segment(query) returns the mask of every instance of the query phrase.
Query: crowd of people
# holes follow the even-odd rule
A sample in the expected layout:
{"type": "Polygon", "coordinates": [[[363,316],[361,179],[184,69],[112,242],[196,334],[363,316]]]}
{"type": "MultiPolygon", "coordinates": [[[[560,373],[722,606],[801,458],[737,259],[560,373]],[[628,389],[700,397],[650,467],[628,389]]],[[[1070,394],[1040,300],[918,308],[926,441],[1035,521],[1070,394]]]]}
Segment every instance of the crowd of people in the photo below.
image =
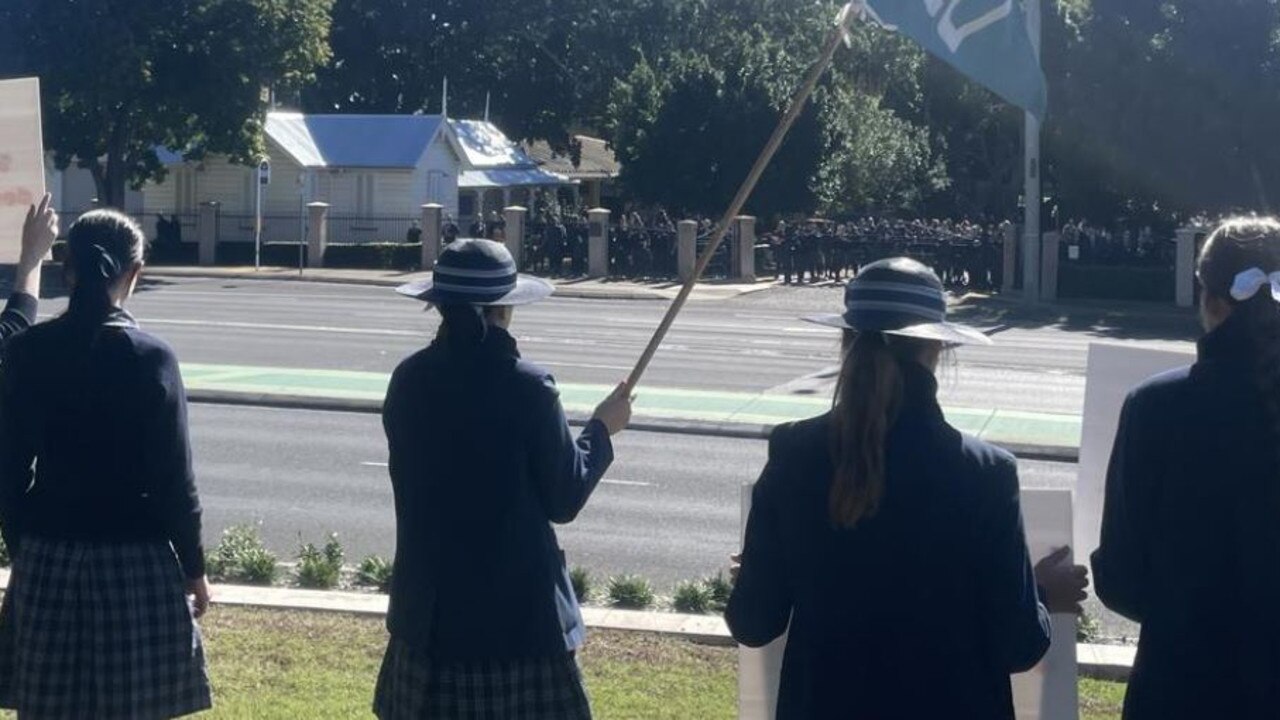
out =
{"type": "MultiPolygon", "coordinates": [[[[913,257],[934,269],[948,289],[993,293],[1004,283],[1004,242],[1009,224],[942,219],[908,219],[868,216],[840,221],[818,218],[781,219],[772,230],[759,232],[756,248],[758,274],[771,274],[788,285],[836,282],[855,276],[860,267],[888,257],[913,257]]],[[[662,207],[644,211],[629,207],[616,215],[608,230],[609,275],[615,277],[641,280],[667,280],[677,276],[677,226],[671,215],[662,207]]],[[[587,269],[590,228],[586,208],[539,201],[526,228],[521,270],[554,277],[585,275],[587,269]]],[[[1174,245],[1147,225],[1136,227],[1120,224],[1111,229],[1079,220],[1063,224],[1059,249],[1062,262],[1089,265],[1144,267],[1172,267],[1174,245]]],[[[476,218],[466,236],[502,240],[507,228],[503,216],[493,211],[485,218],[476,218]]],[[[728,275],[730,249],[726,243],[719,248],[706,273],[709,278],[728,275]]],[[[696,215],[699,254],[715,228],[711,218],[696,215]]],[[[457,225],[446,221],[446,241],[459,236],[457,225]]]]}
{"type": "MultiPolygon", "coordinates": [[[[1016,458],[951,426],[938,402],[937,368],[948,347],[993,344],[983,332],[948,321],[944,281],[922,262],[899,256],[859,264],[839,313],[805,318],[841,332],[840,369],[830,412],[774,429],[752,502],[742,552],[730,559],[734,585],[725,614],[734,639],[755,648],[787,634],[776,717],[785,720],[824,718],[1014,718],[1010,675],[1035,667],[1051,645],[1051,613],[1079,614],[1089,575],[1060,548],[1033,566],[1025,541],[1016,458]]],[[[63,270],[71,295],[65,313],[36,325],[41,264],[59,229],[48,197],[27,213],[13,293],[0,317],[0,531],[15,560],[0,612],[0,705],[25,718],[167,718],[202,711],[213,704],[199,619],[209,610],[198,483],[193,470],[185,391],[174,350],[138,325],[126,308],[144,268],[145,238],[133,219],[112,210],[91,210],[70,226],[63,270]]],[[[371,705],[378,718],[580,720],[593,714],[576,655],[586,641],[583,620],[554,527],[575,521],[615,459],[614,437],[630,423],[634,389],[620,383],[574,436],[550,374],[522,356],[512,329],[516,309],[551,296],[550,282],[523,274],[502,242],[457,238],[443,250],[431,276],[396,290],[435,309],[442,319],[434,340],[398,364],[382,407],[397,525],[387,644],[371,705]]],[[[1155,378],[1127,396],[1108,473],[1101,541],[1091,563],[1099,598],[1143,627],[1125,703],[1125,720],[1219,717],[1260,720],[1280,713],[1280,312],[1280,221],[1254,218],[1225,222],[1207,239],[1198,261],[1204,335],[1195,366],[1155,378]]]]}
{"type": "Polygon", "coordinates": [[[1174,257],[1174,247],[1168,238],[1161,238],[1149,224],[1135,228],[1122,225],[1115,230],[1093,225],[1083,220],[1067,222],[1061,229],[1060,252],[1064,260],[1090,265],[1129,266],[1172,266],[1174,257]]]}
{"type": "Polygon", "coordinates": [[[765,237],[771,253],[776,276],[788,284],[836,281],[855,276],[860,267],[888,257],[912,257],[935,269],[946,286],[988,292],[1001,287],[1003,271],[1003,227],[977,224],[968,221],[879,219],[875,217],[865,217],[857,220],[839,223],[824,219],[811,219],[789,223],[783,221],[765,237]]]}

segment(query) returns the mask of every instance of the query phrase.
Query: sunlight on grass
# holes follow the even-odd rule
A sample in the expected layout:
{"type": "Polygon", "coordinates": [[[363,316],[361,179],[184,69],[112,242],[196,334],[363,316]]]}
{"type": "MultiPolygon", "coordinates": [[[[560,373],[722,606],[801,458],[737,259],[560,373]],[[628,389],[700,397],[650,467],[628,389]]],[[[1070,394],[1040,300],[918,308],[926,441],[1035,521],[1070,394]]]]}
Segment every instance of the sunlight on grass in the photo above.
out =
{"type": "MultiPolygon", "coordinates": [[[[321,720],[371,717],[372,694],[386,638],[382,619],[332,614],[217,608],[204,624],[216,709],[199,717],[234,720],[310,719],[321,720]]],[[[730,719],[736,717],[737,655],[733,648],[703,646],[676,639],[640,634],[598,631],[591,634],[581,658],[595,715],[602,720],[730,719]]],[[[1123,684],[1085,680],[1081,682],[1082,720],[1119,720],[1124,690],[1123,684]]]]}

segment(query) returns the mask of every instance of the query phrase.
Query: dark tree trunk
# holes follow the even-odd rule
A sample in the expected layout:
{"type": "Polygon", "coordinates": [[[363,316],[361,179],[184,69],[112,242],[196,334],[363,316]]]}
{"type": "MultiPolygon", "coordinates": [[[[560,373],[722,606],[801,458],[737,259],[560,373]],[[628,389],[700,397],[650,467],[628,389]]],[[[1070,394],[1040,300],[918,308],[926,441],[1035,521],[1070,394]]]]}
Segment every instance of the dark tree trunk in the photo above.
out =
{"type": "Polygon", "coordinates": [[[99,161],[86,162],[81,160],[79,164],[85,169],[88,170],[95,184],[95,204],[101,205],[107,194],[104,165],[99,161]]]}
{"type": "Polygon", "coordinates": [[[98,192],[98,206],[125,210],[127,173],[126,143],[127,133],[122,123],[117,123],[110,134],[104,166],[102,161],[97,161],[98,171],[94,176],[98,192]]]}

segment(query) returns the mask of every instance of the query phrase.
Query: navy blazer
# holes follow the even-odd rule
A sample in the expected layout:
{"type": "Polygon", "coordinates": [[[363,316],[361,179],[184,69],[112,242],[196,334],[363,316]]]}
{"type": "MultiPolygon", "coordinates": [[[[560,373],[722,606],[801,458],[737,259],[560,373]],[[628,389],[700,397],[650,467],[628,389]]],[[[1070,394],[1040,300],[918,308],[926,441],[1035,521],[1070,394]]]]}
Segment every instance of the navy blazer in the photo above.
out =
{"type": "Polygon", "coordinates": [[[21,292],[14,292],[6,303],[4,310],[0,314],[0,348],[11,337],[34,324],[36,320],[38,302],[35,297],[21,292]]]}
{"type": "Polygon", "coordinates": [[[159,540],[171,542],[188,579],[205,575],[204,551],[201,540],[202,512],[192,466],[186,397],[176,356],[165,342],[139,329],[129,313],[117,308],[102,318],[82,318],[71,312],[21,332],[6,342],[0,381],[0,523],[6,543],[16,553],[25,536],[78,541],[126,541],[159,540]]]}
{"type": "Polygon", "coordinates": [[[598,420],[590,422],[576,441],[571,434],[551,375],[520,357],[514,340],[505,330],[491,328],[483,345],[460,349],[440,340],[405,360],[393,374],[383,413],[396,506],[397,543],[387,628],[395,636],[443,660],[516,659],[555,656],[578,649],[585,637],[581,615],[551,523],[566,523],[575,519],[611,463],[614,455],[608,432],[598,420]]]}
{"type": "Polygon", "coordinates": [[[886,489],[879,511],[850,530],[836,528],[829,518],[828,493],[834,470],[830,453],[831,415],[779,427],[770,438],[768,462],[753,494],[740,573],[725,615],[735,639],[753,648],[771,642],[789,628],[777,714],[779,720],[965,718],[985,720],[1014,717],[1009,674],[1032,668],[1049,648],[1049,615],[1038,600],[1021,519],[1016,461],[1010,454],[960,433],[948,425],[936,400],[937,382],[925,367],[904,363],[905,389],[902,409],[887,438],[886,489]]]}
{"type": "Polygon", "coordinates": [[[1142,625],[1137,657],[1125,700],[1125,719],[1229,718],[1243,720],[1280,717],[1280,484],[1275,443],[1261,398],[1250,382],[1254,355],[1246,329],[1234,317],[1201,340],[1195,366],[1160,375],[1135,390],[1125,402],[1108,473],[1100,548],[1092,556],[1095,588],[1103,604],[1142,625]]]}

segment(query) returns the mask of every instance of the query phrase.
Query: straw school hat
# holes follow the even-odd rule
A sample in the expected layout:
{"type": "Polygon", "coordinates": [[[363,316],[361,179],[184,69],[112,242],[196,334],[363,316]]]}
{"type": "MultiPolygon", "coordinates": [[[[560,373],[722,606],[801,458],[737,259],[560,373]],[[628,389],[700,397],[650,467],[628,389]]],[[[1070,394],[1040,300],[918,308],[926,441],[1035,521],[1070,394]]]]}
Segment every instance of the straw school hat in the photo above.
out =
{"type": "Polygon", "coordinates": [[[437,305],[450,304],[468,304],[484,306],[502,306],[530,304],[545,299],[554,292],[554,286],[545,280],[518,274],[516,265],[508,249],[501,243],[483,239],[457,239],[444,249],[436,263],[431,278],[408,283],[397,288],[396,293],[437,305]]]}
{"type": "Polygon", "coordinates": [[[844,314],[804,317],[807,322],[858,332],[879,332],[893,335],[938,341],[950,345],[990,345],[993,341],[978,330],[946,321],[947,304],[942,284],[934,272],[923,264],[908,258],[894,258],[876,262],[862,268],[857,277],[849,282],[845,291],[845,310],[844,314]]]}

